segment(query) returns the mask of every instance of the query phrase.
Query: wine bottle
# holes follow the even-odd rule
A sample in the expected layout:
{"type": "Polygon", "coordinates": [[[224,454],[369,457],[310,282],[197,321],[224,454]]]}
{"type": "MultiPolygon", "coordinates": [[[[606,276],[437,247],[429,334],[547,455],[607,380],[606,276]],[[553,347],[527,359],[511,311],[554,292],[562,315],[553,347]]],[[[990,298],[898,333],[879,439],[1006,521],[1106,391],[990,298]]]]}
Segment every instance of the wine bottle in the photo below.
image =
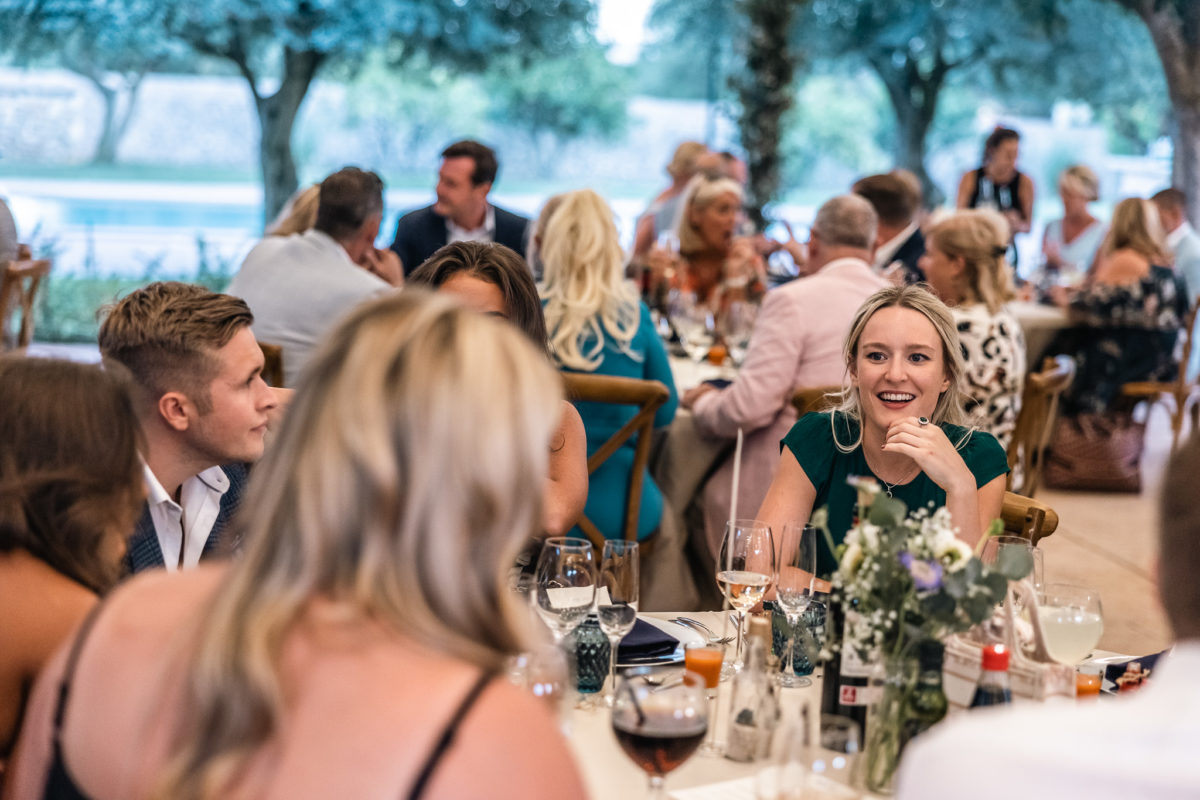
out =
{"type": "Polygon", "coordinates": [[[869,685],[870,668],[846,643],[845,630],[846,620],[840,600],[830,597],[826,629],[828,637],[838,637],[839,648],[833,649],[833,655],[823,666],[821,713],[838,715],[852,719],[858,723],[861,730],[865,730],[867,711],[871,699],[869,685]]]}
{"type": "Polygon", "coordinates": [[[906,746],[909,741],[934,725],[947,715],[948,702],[943,689],[942,680],[942,671],[944,656],[944,646],[934,638],[920,641],[917,648],[919,671],[916,685],[908,700],[908,707],[905,717],[902,746],[906,746]]]}

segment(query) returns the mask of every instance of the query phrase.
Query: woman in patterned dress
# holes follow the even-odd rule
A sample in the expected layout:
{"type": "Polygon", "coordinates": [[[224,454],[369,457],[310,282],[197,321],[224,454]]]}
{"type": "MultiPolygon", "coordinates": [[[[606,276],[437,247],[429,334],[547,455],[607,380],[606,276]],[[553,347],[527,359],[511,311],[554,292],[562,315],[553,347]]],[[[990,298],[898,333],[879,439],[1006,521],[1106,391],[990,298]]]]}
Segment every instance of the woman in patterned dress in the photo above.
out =
{"type": "Polygon", "coordinates": [[[964,408],[969,424],[992,434],[1007,448],[1019,414],[1026,364],[1024,336],[1017,321],[1004,305],[1012,296],[1012,270],[1005,258],[1008,240],[1007,224],[994,211],[978,210],[959,212],[936,225],[926,236],[926,251],[920,263],[932,288],[951,309],[956,323],[964,362],[964,408]]]}

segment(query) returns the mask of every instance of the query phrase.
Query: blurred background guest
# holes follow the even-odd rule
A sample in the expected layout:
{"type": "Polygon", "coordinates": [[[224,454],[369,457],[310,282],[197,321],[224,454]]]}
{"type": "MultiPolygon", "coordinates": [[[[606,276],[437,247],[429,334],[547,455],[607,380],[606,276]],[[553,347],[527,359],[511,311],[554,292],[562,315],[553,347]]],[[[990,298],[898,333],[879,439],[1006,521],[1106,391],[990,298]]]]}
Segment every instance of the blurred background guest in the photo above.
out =
{"type": "Polygon", "coordinates": [[[717,313],[724,302],[735,299],[759,299],[766,288],[765,265],[752,237],[736,235],[742,214],[743,191],[740,184],[728,177],[713,178],[702,174],[695,177],[687,190],[678,229],[679,254],[675,255],[660,248],[653,248],[648,256],[655,296],[662,295],[665,285],[693,295],[697,304],[717,313]]]}
{"type": "Polygon", "coordinates": [[[1157,193],[1151,198],[1158,212],[1165,236],[1165,243],[1172,253],[1175,272],[1183,279],[1190,307],[1200,293],[1200,237],[1187,219],[1187,198],[1183,192],[1174,188],[1168,188],[1157,193]]]}
{"type": "Polygon", "coordinates": [[[18,243],[18,236],[13,216],[4,199],[0,197],[0,264],[17,259],[19,250],[18,243]]]}
{"type": "Polygon", "coordinates": [[[80,632],[70,651],[54,659],[35,689],[12,770],[13,796],[88,797],[100,800],[135,797],[580,797],[585,792],[548,706],[503,678],[505,660],[530,644],[530,615],[505,583],[506,570],[523,541],[540,529],[547,453],[561,404],[560,379],[520,332],[440,298],[412,290],[367,304],[332,331],[307,372],[279,440],[252,478],[254,502],[242,518],[248,546],[243,560],[175,576],[143,575],[122,586],[80,632]]]}
{"type": "Polygon", "coordinates": [[[925,251],[925,240],[918,224],[919,197],[905,180],[893,173],[868,176],[856,182],[852,188],[853,193],[863,197],[872,205],[878,217],[878,228],[875,245],[873,263],[876,270],[898,283],[917,283],[926,279],[920,266],[920,260],[925,251]]]}
{"type": "Polygon", "coordinates": [[[1059,175],[1058,186],[1064,210],[1063,218],[1049,221],[1044,232],[1042,251],[1044,262],[1042,266],[1043,276],[1033,278],[1034,283],[1058,284],[1074,286],[1081,282],[1093,263],[1105,234],[1105,225],[1090,213],[1088,204],[1099,199],[1099,179],[1089,167],[1077,164],[1067,168],[1059,175]]]}
{"type": "MultiPolygon", "coordinates": [[[[636,287],[624,278],[624,261],[610,207],[597,193],[586,189],[566,194],[544,230],[542,253],[546,268],[542,293],[552,356],[563,370],[661,381],[668,389],[671,397],[655,414],[654,427],[664,427],[672,421],[679,401],[664,346],[653,326],[648,309],[640,301],[636,287]]],[[[607,538],[621,538],[624,508],[635,451],[630,439],[590,477],[585,514],[607,538]]],[[[578,409],[586,429],[589,456],[636,413],[632,407],[580,402],[578,409]]],[[[647,538],[659,528],[663,505],[662,493],[647,471],[644,478],[637,538],[647,538]]]]}
{"type": "MultiPolygon", "coordinates": [[[[472,310],[506,319],[519,328],[540,351],[547,352],[547,332],[538,292],[526,264],[519,255],[503,245],[491,243],[459,242],[442,247],[407,279],[410,286],[424,286],[454,296],[472,310]]],[[[571,403],[563,400],[558,427],[551,443],[549,469],[544,500],[544,532],[552,536],[565,535],[576,523],[583,511],[588,493],[586,433],[579,414],[571,403]]]]}
{"type": "Polygon", "coordinates": [[[535,280],[540,281],[544,275],[545,267],[541,257],[542,235],[548,223],[550,218],[557,209],[565,194],[556,194],[548,198],[544,203],[536,220],[531,225],[526,253],[526,260],[535,280]]]}
{"type": "Polygon", "coordinates": [[[1006,260],[1008,229],[1003,218],[989,210],[959,212],[945,219],[930,230],[922,263],[928,282],[943,302],[950,306],[957,328],[964,364],[963,405],[967,423],[995,436],[1005,448],[1009,443],[1020,409],[1026,363],[1025,341],[1020,325],[1004,305],[1013,297],[1011,268],[1006,260]]]}
{"type": "Polygon", "coordinates": [[[0,358],[0,385],[4,385],[4,402],[0,404],[0,591],[0,783],[3,778],[3,762],[11,750],[28,693],[37,674],[95,603],[98,596],[111,588],[119,577],[126,539],[140,511],[143,497],[142,464],[138,454],[139,426],[123,381],[95,366],[47,359],[11,357],[0,358]]]}
{"type": "Polygon", "coordinates": [[[684,141],[677,146],[671,159],[665,168],[672,182],[652,200],[637,222],[633,251],[634,259],[641,259],[666,231],[674,235],[685,190],[702,163],[702,158],[709,153],[707,145],[698,141],[684,141]]]}
{"type": "Polygon", "coordinates": [[[998,127],[986,139],[980,168],[965,173],[960,180],[956,204],[958,209],[991,208],[1000,212],[1008,223],[1010,230],[1010,249],[1009,260],[1015,269],[1018,263],[1016,248],[1011,243],[1016,234],[1029,232],[1033,218],[1034,184],[1030,177],[1017,170],[1020,134],[1010,128],[998,127]]]}
{"type": "Polygon", "coordinates": [[[319,202],[320,184],[313,184],[297,191],[290,199],[266,231],[269,236],[285,236],[302,233],[312,228],[316,222],[319,202]]]}
{"type": "Polygon", "coordinates": [[[1170,269],[1157,212],[1151,201],[1129,197],[1115,206],[1109,231],[1099,253],[1094,272],[1078,292],[1072,293],[1060,286],[1051,290],[1054,301],[1068,310],[1075,327],[1055,337],[1050,350],[1075,356],[1077,363],[1076,379],[1063,395],[1061,409],[1064,416],[1120,410],[1122,384],[1134,381],[1171,380],[1175,374],[1175,349],[1187,305],[1182,283],[1170,269]]]}

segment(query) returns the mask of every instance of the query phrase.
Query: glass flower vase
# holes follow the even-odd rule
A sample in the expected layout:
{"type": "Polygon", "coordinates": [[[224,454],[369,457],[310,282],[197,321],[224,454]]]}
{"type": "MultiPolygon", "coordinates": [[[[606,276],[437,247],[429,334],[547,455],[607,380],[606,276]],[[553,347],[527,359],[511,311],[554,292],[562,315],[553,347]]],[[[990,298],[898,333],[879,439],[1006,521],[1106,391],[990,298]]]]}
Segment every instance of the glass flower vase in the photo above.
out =
{"type": "Polygon", "coordinates": [[[864,752],[859,761],[862,785],[875,794],[891,795],[903,750],[905,722],[910,696],[916,685],[918,666],[916,659],[910,656],[891,656],[875,666],[871,678],[874,700],[868,710],[864,752]]]}

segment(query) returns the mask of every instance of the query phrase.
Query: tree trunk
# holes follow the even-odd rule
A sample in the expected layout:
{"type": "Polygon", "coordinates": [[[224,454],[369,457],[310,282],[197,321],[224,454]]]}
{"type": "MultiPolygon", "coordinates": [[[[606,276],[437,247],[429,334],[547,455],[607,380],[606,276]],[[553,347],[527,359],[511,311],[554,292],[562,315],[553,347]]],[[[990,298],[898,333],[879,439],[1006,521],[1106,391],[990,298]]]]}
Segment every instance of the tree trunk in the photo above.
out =
{"type": "Polygon", "coordinates": [[[99,92],[103,101],[103,114],[101,128],[101,133],[92,157],[92,163],[110,165],[115,163],[117,147],[119,140],[115,127],[116,108],[119,92],[97,81],[93,82],[99,92]]]}
{"type": "Polygon", "coordinates": [[[940,93],[949,67],[938,57],[929,76],[922,75],[914,61],[908,59],[898,68],[891,52],[886,51],[870,55],[868,60],[885,87],[896,118],[897,134],[894,151],[896,165],[912,172],[918,177],[923,188],[924,204],[927,208],[938,207],[945,199],[945,195],[929,176],[925,163],[927,134],[935,116],[940,93]]]}
{"type": "Polygon", "coordinates": [[[296,51],[286,47],[283,59],[283,76],[278,90],[269,97],[259,96],[252,80],[251,82],[259,118],[261,136],[259,149],[264,193],[264,225],[275,217],[298,186],[296,169],[292,151],[292,134],[296,117],[317,70],[323,61],[324,55],[313,51],[296,51]]]}
{"type": "Polygon", "coordinates": [[[1200,225],[1200,58],[1196,58],[1200,43],[1200,10],[1195,3],[1163,3],[1152,0],[1139,0],[1134,9],[1146,24],[1162,63],[1173,113],[1178,127],[1174,141],[1173,183],[1187,195],[1189,217],[1193,225],[1200,225]]]}

